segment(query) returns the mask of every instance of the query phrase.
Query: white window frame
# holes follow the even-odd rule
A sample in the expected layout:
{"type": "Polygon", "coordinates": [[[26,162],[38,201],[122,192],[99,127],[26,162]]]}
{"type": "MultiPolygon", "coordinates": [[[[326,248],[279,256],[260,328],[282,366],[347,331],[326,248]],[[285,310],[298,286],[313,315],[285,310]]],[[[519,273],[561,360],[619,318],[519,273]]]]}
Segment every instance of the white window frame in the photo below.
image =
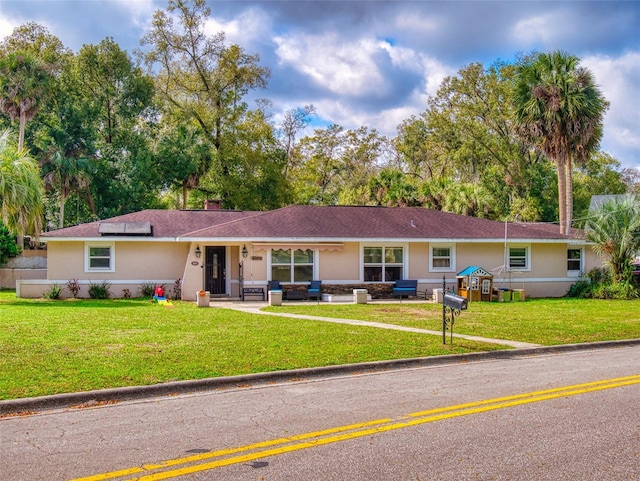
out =
{"type": "Polygon", "coordinates": [[[309,281],[300,281],[298,282],[294,281],[294,266],[312,265],[305,263],[294,264],[294,254],[296,250],[311,250],[313,255],[312,273],[312,277],[310,280],[316,279],[318,270],[318,250],[305,248],[302,246],[299,248],[273,249],[269,249],[268,258],[268,267],[267,265],[270,280],[273,280],[272,267],[276,265],[282,266],[289,265],[289,281],[280,281],[287,284],[305,285],[309,283],[309,281]],[[277,250],[290,250],[290,263],[286,264],[275,264],[272,261],[272,253],[277,250]]]}
{"type": "Polygon", "coordinates": [[[429,270],[432,272],[456,272],[456,244],[452,243],[432,243],[429,247],[429,270]],[[443,248],[449,249],[449,257],[450,263],[449,267],[438,267],[434,266],[434,260],[442,257],[434,257],[434,249],[441,249],[443,248]]]}
{"type": "Polygon", "coordinates": [[[85,261],[84,270],[86,273],[95,272],[115,272],[115,242],[85,242],[85,261]],[[109,263],[109,268],[103,268],[91,267],[91,258],[90,254],[91,248],[110,248],[109,263]]]}
{"type": "Polygon", "coordinates": [[[360,270],[362,282],[372,283],[391,282],[396,282],[386,280],[386,270],[385,249],[389,248],[394,249],[402,249],[402,263],[389,263],[388,265],[392,267],[397,267],[401,266],[402,270],[402,278],[406,279],[408,274],[408,257],[409,253],[408,244],[388,243],[370,243],[365,243],[361,244],[360,255],[360,270]],[[381,248],[382,250],[381,263],[364,263],[364,252],[365,248],[381,248]],[[364,271],[366,266],[380,266],[382,277],[379,281],[364,281],[364,271]]]}
{"type": "Polygon", "coordinates": [[[579,277],[584,270],[584,249],[579,247],[567,247],[567,277],[579,277]],[[569,261],[579,261],[580,268],[577,270],[570,270],[568,266],[569,261]],[[580,252],[580,259],[569,259],[569,250],[575,250],[580,252]]]}
{"type": "Polygon", "coordinates": [[[507,248],[507,266],[508,270],[513,271],[531,271],[531,244],[509,244],[507,248]],[[521,267],[512,267],[511,264],[512,255],[511,254],[511,250],[516,248],[520,249],[524,248],[525,250],[524,261],[525,259],[525,266],[521,267]]]}

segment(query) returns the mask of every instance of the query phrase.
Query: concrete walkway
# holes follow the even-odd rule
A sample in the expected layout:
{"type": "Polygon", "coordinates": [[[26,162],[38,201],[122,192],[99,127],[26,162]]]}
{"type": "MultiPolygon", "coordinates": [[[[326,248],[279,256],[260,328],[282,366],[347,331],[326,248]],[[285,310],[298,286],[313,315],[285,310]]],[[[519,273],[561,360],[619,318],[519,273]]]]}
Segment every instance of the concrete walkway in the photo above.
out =
{"type": "MultiPolygon", "coordinates": [[[[268,305],[268,303],[257,301],[226,301],[211,301],[210,307],[232,309],[252,314],[269,315],[292,318],[337,323],[358,326],[363,326],[425,334],[430,335],[442,336],[442,331],[438,331],[384,323],[368,321],[338,318],[286,313],[271,312],[260,310],[268,305]]],[[[508,346],[518,349],[540,347],[540,345],[530,343],[460,334],[454,332],[452,337],[456,338],[488,343],[508,346]]],[[[288,302],[287,305],[295,305],[299,303],[294,302],[288,302]]],[[[309,306],[309,302],[299,304],[309,306]]],[[[452,334],[447,333],[447,338],[452,334]]]]}

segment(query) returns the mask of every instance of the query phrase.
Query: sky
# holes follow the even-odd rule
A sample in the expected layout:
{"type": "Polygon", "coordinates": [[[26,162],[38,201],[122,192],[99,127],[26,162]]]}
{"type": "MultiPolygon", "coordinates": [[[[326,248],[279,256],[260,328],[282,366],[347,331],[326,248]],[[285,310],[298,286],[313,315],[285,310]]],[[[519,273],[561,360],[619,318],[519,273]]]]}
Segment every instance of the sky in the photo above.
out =
{"type": "MultiPolygon", "coordinates": [[[[316,107],[315,125],[337,124],[350,130],[365,126],[389,137],[395,136],[400,122],[424,111],[429,97],[435,95],[442,80],[470,64],[480,62],[486,67],[499,60],[512,63],[522,53],[562,50],[580,57],[581,65],[590,69],[610,106],[605,118],[602,149],[618,160],[623,167],[640,169],[640,0],[507,1],[493,0],[404,1],[306,0],[282,1],[207,0],[212,13],[206,27],[208,34],[225,33],[227,44],[239,44],[247,53],[260,55],[260,64],[271,69],[268,87],[256,96],[270,100],[276,123],[285,111],[311,104],[316,107]]],[[[16,26],[32,21],[44,26],[76,53],[83,44],[95,44],[110,36],[131,55],[149,28],[154,11],[166,9],[167,0],[0,0],[0,39],[9,35],[16,26]]]]}

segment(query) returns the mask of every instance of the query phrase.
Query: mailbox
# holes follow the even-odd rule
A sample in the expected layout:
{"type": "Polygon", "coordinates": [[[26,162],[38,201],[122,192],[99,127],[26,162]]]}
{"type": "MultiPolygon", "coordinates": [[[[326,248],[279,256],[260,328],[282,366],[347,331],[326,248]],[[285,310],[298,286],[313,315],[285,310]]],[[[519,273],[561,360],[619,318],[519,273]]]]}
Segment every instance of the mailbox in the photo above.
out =
{"type": "Polygon", "coordinates": [[[452,309],[454,309],[459,311],[467,309],[467,299],[461,296],[454,294],[446,293],[443,298],[443,305],[452,309]]]}

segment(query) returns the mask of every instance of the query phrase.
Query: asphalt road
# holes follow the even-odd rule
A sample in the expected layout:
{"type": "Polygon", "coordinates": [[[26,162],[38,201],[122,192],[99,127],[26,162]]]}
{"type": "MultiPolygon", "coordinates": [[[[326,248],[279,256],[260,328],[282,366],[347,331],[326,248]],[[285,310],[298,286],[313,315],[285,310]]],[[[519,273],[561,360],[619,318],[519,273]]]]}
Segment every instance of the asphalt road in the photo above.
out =
{"type": "Polygon", "coordinates": [[[455,480],[640,480],[640,347],[615,348],[416,368],[216,390],[209,392],[118,403],[99,407],[67,409],[0,419],[0,479],[12,481],[98,479],[271,481],[286,480],[412,481],[455,480]]]}

